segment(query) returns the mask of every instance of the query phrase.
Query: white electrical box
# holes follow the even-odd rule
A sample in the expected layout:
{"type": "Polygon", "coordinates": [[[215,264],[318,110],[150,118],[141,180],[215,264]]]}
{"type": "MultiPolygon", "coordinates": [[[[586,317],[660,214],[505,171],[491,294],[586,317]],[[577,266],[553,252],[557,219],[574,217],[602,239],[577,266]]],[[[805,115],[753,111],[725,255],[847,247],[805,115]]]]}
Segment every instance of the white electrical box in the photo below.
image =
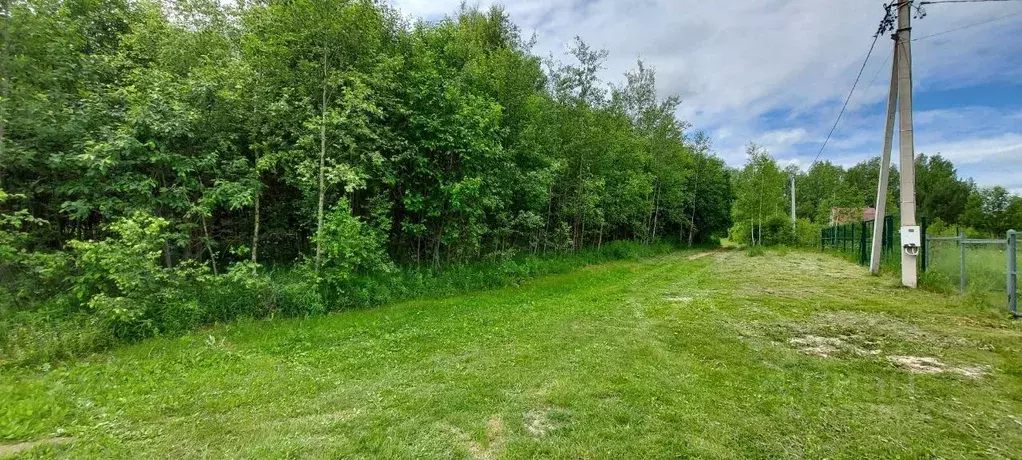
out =
{"type": "Polygon", "coordinates": [[[900,230],[901,243],[903,247],[921,247],[921,232],[919,226],[902,226],[900,230]]]}

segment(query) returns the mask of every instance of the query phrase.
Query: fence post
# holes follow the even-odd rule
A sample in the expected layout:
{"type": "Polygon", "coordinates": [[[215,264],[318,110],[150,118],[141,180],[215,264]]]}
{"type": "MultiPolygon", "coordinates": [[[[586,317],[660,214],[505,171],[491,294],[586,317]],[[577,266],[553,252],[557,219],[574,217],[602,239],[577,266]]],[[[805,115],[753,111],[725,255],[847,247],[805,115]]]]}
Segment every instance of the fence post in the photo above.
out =
{"type": "Polygon", "coordinates": [[[869,265],[869,258],[867,248],[867,221],[862,221],[860,227],[860,265],[869,265]]]}
{"type": "Polygon", "coordinates": [[[1016,230],[1009,230],[1007,234],[1007,288],[1009,308],[1014,318],[1019,316],[1017,306],[1017,253],[1016,230]]]}
{"type": "Polygon", "coordinates": [[[964,294],[966,290],[966,256],[965,233],[963,230],[959,230],[959,238],[960,260],[960,291],[964,294]]]}
{"type": "Polygon", "coordinates": [[[849,238],[848,233],[848,225],[846,225],[848,224],[842,225],[843,230],[842,235],[842,252],[847,253],[848,249],[848,242],[849,238]]]}
{"type": "Polygon", "coordinates": [[[894,235],[893,228],[894,221],[893,216],[888,216],[884,218],[886,219],[885,228],[885,236],[886,240],[885,247],[885,257],[889,258],[892,257],[894,244],[893,235],[894,235]]]}

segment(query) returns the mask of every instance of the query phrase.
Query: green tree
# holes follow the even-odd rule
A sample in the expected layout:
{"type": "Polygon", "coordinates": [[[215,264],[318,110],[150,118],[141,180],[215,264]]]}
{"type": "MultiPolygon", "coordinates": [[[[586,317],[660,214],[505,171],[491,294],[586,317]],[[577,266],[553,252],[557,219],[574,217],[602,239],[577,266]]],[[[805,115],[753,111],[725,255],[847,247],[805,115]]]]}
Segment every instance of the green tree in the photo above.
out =
{"type": "Polygon", "coordinates": [[[968,183],[958,178],[956,170],[951,162],[940,155],[928,156],[921,153],[916,159],[916,189],[917,215],[933,219],[939,219],[949,223],[957,223],[965,209],[971,188],[968,183]]]}
{"type": "Polygon", "coordinates": [[[747,160],[746,165],[733,178],[735,194],[735,200],[732,210],[733,220],[737,226],[732,232],[732,236],[756,246],[764,243],[763,224],[772,216],[784,214],[786,189],[787,182],[785,173],[779,168],[776,162],[765,150],[753,143],[749,143],[746,148],[747,160]],[[745,240],[747,234],[749,239],[745,240]]]}

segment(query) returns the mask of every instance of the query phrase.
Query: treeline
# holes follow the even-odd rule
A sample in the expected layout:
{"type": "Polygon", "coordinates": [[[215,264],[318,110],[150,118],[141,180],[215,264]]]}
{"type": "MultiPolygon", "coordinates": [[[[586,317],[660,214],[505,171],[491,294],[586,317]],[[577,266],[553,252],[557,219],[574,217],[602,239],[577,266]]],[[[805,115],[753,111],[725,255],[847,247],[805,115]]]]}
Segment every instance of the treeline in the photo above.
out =
{"type": "MultiPolygon", "coordinates": [[[[730,230],[731,238],[744,243],[763,244],[795,244],[811,246],[818,244],[819,230],[832,224],[832,213],[837,209],[837,219],[861,220],[863,209],[876,206],[876,190],[880,173],[880,156],[876,157],[847,168],[825,161],[816,162],[806,172],[793,165],[782,168],[768,152],[753,143],[746,148],[748,158],[744,167],[733,174],[736,199],[733,209],[734,226],[730,230]],[[794,175],[797,225],[792,226],[790,214],[791,192],[790,179],[794,175]]],[[[921,154],[915,159],[917,218],[927,218],[935,232],[958,226],[978,234],[1003,237],[1008,229],[1022,229],[1022,197],[1012,194],[1001,186],[985,188],[977,186],[971,178],[961,178],[951,161],[938,154],[932,156],[921,154]]],[[[900,177],[897,167],[892,165],[889,177],[887,215],[899,216],[900,177]]]]}
{"type": "Polygon", "coordinates": [[[576,39],[567,63],[541,59],[500,8],[482,11],[468,7],[437,23],[409,22],[383,1],[309,0],[240,2],[236,7],[220,1],[32,0],[4,2],[0,141],[0,269],[6,313],[70,292],[61,309],[105,312],[137,327],[179,295],[201,304],[185,287],[207,275],[258,276],[268,266],[292,265],[307,271],[325,297],[343,302],[352,293],[354,280],[411,266],[438,269],[472,260],[598,247],[615,240],[705,242],[730,227],[731,184],[725,163],[711,153],[709,141],[674,115],[680,99],[656,95],[654,71],[639,62],[620,85],[608,85],[597,78],[607,54],[576,39]]]}

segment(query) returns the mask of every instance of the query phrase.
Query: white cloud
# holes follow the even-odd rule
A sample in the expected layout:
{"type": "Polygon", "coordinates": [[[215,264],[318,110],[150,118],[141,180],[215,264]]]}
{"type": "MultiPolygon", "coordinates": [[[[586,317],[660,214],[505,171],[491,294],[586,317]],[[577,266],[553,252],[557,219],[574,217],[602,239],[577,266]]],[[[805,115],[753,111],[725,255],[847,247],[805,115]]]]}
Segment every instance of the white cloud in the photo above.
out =
{"type": "MultiPolygon", "coordinates": [[[[761,143],[777,156],[807,167],[825,138],[861,64],[883,12],[883,1],[743,0],[712,2],[696,0],[522,0],[505,2],[507,11],[526,36],[536,33],[535,53],[565,60],[564,51],[575,35],[610,52],[603,79],[618,83],[639,57],[657,69],[659,91],[681,95],[683,102],[678,114],[712,135],[717,152],[733,165],[744,161],[744,145],[751,140],[761,143]]],[[[1022,42],[1018,16],[913,43],[914,80],[917,93],[991,83],[1015,84],[1022,79],[1022,48],[1012,44],[1022,42]]],[[[973,107],[967,109],[919,111],[915,116],[917,151],[939,151],[967,163],[981,185],[996,179],[974,167],[993,158],[1020,159],[1018,139],[1021,134],[1022,109],[1000,114],[993,108],[973,107]],[[994,114],[1003,124],[983,127],[980,121],[994,114]]],[[[879,154],[889,73],[891,40],[881,36],[847,112],[823,157],[843,165],[879,154]]],[[[914,21],[912,35],[920,37],[1022,11],[1006,1],[989,3],[929,5],[927,17],[914,21]]],[[[404,13],[435,19],[456,9],[461,0],[392,0],[404,13]]],[[[478,0],[479,6],[488,7],[493,0],[478,0]]]]}

